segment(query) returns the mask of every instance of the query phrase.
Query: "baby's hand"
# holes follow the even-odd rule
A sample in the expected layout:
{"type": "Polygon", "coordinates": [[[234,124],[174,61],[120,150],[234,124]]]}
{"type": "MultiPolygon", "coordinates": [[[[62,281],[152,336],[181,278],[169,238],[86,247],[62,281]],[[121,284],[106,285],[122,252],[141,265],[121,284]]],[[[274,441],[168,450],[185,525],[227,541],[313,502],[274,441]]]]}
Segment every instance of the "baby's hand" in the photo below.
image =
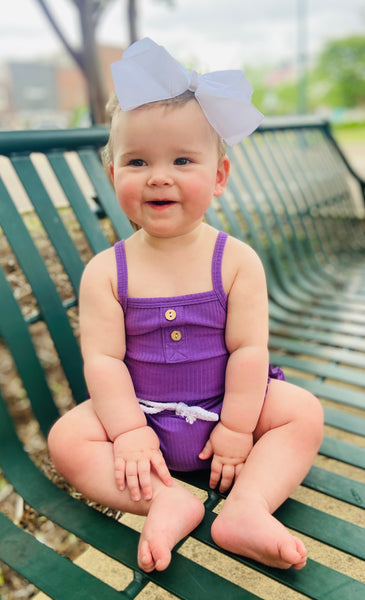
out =
{"type": "Polygon", "coordinates": [[[210,487],[214,489],[220,481],[219,491],[224,492],[231,486],[234,480],[239,473],[253,446],[253,437],[252,433],[243,433],[232,431],[219,422],[211,433],[210,437],[202,451],[199,455],[199,458],[204,460],[209,458],[213,455],[211,466],[210,487]]]}
{"type": "Polygon", "coordinates": [[[165,485],[171,485],[172,479],[160,450],[158,437],[150,427],[146,426],[121,434],[113,442],[115,469],[115,477],[117,486],[122,492],[127,486],[132,500],[139,501],[143,495],[144,500],[151,500],[153,493],[151,477],[151,467],[154,469],[157,475],[165,485]]]}

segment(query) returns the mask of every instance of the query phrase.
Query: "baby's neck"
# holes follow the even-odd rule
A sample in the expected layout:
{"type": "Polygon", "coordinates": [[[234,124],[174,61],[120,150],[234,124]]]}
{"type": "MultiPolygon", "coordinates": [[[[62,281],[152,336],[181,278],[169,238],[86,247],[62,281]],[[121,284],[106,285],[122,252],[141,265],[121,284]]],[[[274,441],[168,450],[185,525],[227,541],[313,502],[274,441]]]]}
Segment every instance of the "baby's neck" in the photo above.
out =
{"type": "Polygon", "coordinates": [[[141,229],[125,242],[128,267],[128,293],[132,297],[176,296],[203,292],[212,289],[211,272],[212,259],[217,233],[213,228],[206,224],[202,224],[188,234],[174,238],[151,238],[141,229]]]}
{"type": "Polygon", "coordinates": [[[182,235],[171,237],[162,237],[152,236],[142,229],[140,231],[141,241],[150,247],[150,248],[164,252],[178,252],[186,250],[193,247],[198,243],[200,243],[206,233],[208,226],[204,223],[199,223],[199,225],[195,227],[190,231],[182,235]]]}

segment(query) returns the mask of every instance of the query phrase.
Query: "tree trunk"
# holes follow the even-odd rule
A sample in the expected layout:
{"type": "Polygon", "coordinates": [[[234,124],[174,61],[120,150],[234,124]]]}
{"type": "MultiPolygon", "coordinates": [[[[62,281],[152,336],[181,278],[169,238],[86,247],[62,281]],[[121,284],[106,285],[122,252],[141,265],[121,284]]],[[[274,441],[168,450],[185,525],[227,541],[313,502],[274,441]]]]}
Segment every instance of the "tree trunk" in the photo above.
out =
{"type": "Polygon", "coordinates": [[[81,31],[82,31],[83,49],[82,53],[83,59],[82,70],[86,80],[91,111],[91,116],[93,124],[102,124],[106,122],[105,111],[106,100],[105,85],[95,37],[95,24],[93,20],[92,9],[92,4],[87,0],[83,0],[78,3],[81,31]]]}
{"type": "Polygon", "coordinates": [[[128,0],[128,18],[129,30],[130,44],[131,44],[138,40],[137,27],[137,0],[128,0]]]}

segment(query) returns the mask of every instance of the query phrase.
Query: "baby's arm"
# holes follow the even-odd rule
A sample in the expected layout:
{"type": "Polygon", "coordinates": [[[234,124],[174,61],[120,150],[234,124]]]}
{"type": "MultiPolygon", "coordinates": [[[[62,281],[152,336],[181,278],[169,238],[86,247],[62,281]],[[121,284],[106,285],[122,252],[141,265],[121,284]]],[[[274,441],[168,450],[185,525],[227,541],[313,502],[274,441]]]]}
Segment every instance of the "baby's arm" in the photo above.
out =
{"type": "Polygon", "coordinates": [[[214,488],[220,480],[220,490],[224,491],[228,489],[241,468],[253,446],[253,433],[257,425],[264,399],[267,382],[268,368],[268,308],[266,282],[262,263],[253,250],[235,240],[230,246],[230,260],[237,265],[231,288],[228,297],[228,306],[226,330],[226,343],[230,356],[227,364],[225,386],[225,392],[220,421],[214,429],[200,457],[205,459],[213,455],[210,484],[214,488]]]}
{"type": "Polygon", "coordinates": [[[139,405],[129,372],[124,362],[125,344],[124,313],[117,299],[116,280],[116,269],[113,248],[97,255],[87,266],[83,274],[80,291],[80,328],[85,377],[94,409],[113,445],[116,482],[121,491],[127,486],[133,499],[139,500],[142,492],[144,497],[149,500],[152,496],[151,477],[151,466],[155,469],[157,474],[164,483],[170,484],[171,478],[159,448],[159,440],[153,430],[147,426],[145,416],[139,405]]]}

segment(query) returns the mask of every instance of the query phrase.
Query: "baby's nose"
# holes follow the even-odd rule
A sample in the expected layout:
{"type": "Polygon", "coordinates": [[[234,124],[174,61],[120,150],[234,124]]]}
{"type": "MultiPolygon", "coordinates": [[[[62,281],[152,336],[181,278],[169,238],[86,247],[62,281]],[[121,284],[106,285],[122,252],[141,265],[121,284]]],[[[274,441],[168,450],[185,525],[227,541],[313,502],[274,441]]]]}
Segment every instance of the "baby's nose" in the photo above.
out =
{"type": "Polygon", "coordinates": [[[172,185],[173,181],[171,175],[169,174],[167,170],[161,169],[155,169],[151,174],[149,178],[148,183],[150,186],[168,186],[172,185]]]}

